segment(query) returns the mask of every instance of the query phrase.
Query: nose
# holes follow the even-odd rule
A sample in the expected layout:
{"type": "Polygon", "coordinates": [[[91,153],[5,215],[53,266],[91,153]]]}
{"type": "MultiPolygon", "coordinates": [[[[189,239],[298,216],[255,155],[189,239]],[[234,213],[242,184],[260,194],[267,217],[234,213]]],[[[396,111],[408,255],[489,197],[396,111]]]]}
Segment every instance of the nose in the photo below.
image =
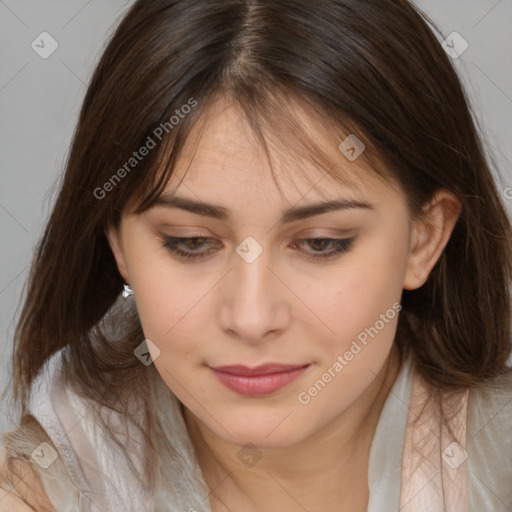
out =
{"type": "Polygon", "coordinates": [[[250,344],[257,345],[273,339],[287,329],[290,322],[290,299],[291,293],[283,282],[278,276],[276,271],[271,268],[270,252],[264,250],[257,259],[249,263],[235,253],[234,258],[234,268],[227,275],[222,285],[220,321],[222,329],[229,335],[250,344]]]}

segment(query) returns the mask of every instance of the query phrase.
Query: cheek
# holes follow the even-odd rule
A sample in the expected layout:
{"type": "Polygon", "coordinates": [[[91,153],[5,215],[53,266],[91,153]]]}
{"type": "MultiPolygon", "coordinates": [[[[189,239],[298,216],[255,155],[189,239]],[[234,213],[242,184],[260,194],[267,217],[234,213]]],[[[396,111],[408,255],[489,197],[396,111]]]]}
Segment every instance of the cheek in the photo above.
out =
{"type": "Polygon", "coordinates": [[[323,320],[334,333],[329,336],[319,336],[319,327],[309,333],[308,338],[316,341],[316,349],[314,353],[319,355],[319,364],[317,372],[302,388],[298,400],[301,405],[313,403],[319,412],[318,416],[332,419],[356,400],[374,380],[388,356],[393,345],[400,310],[402,266],[396,264],[396,255],[389,252],[390,258],[376,258],[371,251],[366,258],[358,258],[358,263],[334,275],[329,282],[329,287],[309,292],[312,301],[317,304],[323,320]]]}
{"type": "Polygon", "coordinates": [[[174,280],[170,275],[164,279],[147,280],[143,289],[137,293],[136,301],[141,323],[146,337],[150,338],[163,352],[171,350],[186,353],[194,350],[194,344],[198,341],[197,331],[208,327],[200,321],[201,316],[205,314],[203,310],[202,297],[208,293],[208,288],[203,282],[202,286],[181,285],[180,280],[174,280]]]}
{"type": "Polygon", "coordinates": [[[201,344],[208,340],[207,333],[212,327],[211,322],[212,312],[210,306],[215,299],[218,276],[200,272],[193,265],[187,266],[173,262],[165,253],[161,256],[142,253],[137,259],[133,271],[133,283],[136,290],[135,299],[139,316],[145,337],[150,339],[160,350],[160,356],[154,361],[157,368],[166,368],[174,374],[179,374],[184,367],[183,362],[201,356],[201,344]]]}
{"type": "MultiPolygon", "coordinates": [[[[394,319],[393,305],[400,303],[407,250],[398,243],[391,244],[382,239],[370,244],[338,267],[333,267],[327,278],[320,283],[311,283],[303,289],[302,296],[307,298],[307,303],[318,318],[322,320],[326,327],[324,331],[332,334],[329,338],[333,347],[339,350],[344,349],[354,339],[367,328],[374,325],[379,319],[389,311],[385,320],[394,319]]],[[[382,328],[384,337],[389,331],[387,321],[386,328],[382,328]]],[[[382,327],[380,321],[377,327],[382,327]]],[[[326,337],[321,338],[325,343],[326,337]]]]}
{"type": "MultiPolygon", "coordinates": [[[[183,383],[189,382],[190,376],[191,362],[195,366],[201,362],[202,348],[205,338],[205,333],[208,329],[207,322],[200,322],[200,316],[204,314],[200,298],[205,293],[195,293],[189,290],[176,292],[176,288],[172,286],[166,287],[166,283],[177,285],[175,281],[168,279],[164,282],[160,279],[152,284],[148,281],[146,290],[137,296],[137,307],[145,337],[151,340],[158,348],[158,355],[151,353],[156,369],[173,392],[182,400],[186,400],[187,396],[182,396],[180,392],[182,386],[191,387],[183,383]]],[[[201,388],[198,393],[207,392],[201,388]]]]}

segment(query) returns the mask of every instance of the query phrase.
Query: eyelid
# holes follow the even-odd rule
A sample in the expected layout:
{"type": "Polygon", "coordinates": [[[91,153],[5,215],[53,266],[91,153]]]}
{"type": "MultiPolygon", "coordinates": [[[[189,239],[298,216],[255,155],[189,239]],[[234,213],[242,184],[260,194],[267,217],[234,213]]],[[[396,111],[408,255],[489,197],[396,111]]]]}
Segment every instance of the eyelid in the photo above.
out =
{"type": "MultiPolygon", "coordinates": [[[[326,262],[337,260],[344,254],[349,252],[352,248],[356,240],[356,236],[350,237],[343,237],[312,236],[308,237],[297,237],[292,239],[294,247],[301,246],[304,242],[319,241],[327,241],[332,250],[324,251],[317,251],[313,250],[305,251],[299,251],[306,260],[317,262],[326,262]]],[[[201,239],[205,239],[198,245],[216,245],[210,242],[214,238],[199,236],[178,237],[174,236],[162,235],[162,245],[176,258],[181,261],[193,263],[208,258],[211,254],[216,252],[215,249],[199,251],[179,249],[179,246],[192,240],[201,239]]]]}

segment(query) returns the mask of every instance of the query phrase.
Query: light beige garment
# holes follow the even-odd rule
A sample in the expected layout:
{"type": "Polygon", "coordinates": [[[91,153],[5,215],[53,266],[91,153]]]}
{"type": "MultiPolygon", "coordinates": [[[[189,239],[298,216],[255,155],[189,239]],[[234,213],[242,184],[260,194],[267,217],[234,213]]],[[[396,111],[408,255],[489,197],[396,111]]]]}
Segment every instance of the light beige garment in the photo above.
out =
{"type": "Polygon", "coordinates": [[[448,423],[451,429],[453,437],[441,421],[438,412],[433,403],[422,410],[430,394],[424,380],[416,373],[413,380],[412,398],[410,404],[405,436],[402,469],[402,478],[400,508],[400,512],[469,512],[467,477],[466,425],[469,390],[457,393],[449,397],[443,396],[444,409],[448,414],[455,409],[455,414],[450,416],[448,423]]]}
{"type": "MultiPolygon", "coordinates": [[[[368,478],[370,497],[367,512],[510,512],[512,508],[512,376],[452,398],[459,401],[460,411],[451,424],[460,448],[450,444],[454,441],[442,430],[431,408],[414,426],[410,421],[416,418],[425,393],[422,383],[417,377],[410,357],[404,363],[384,405],[371,446],[368,478]],[[455,468],[450,466],[466,457],[462,449],[466,446],[469,457],[455,468]],[[427,458],[414,470],[419,454],[427,458]],[[426,432],[430,441],[422,443],[426,432]]],[[[154,391],[158,407],[157,415],[162,423],[166,438],[171,440],[176,456],[171,460],[163,460],[162,472],[173,487],[172,492],[160,486],[154,495],[150,495],[141,488],[128,468],[123,452],[104,439],[88,413],[90,407],[87,402],[62,385],[58,372],[60,357],[59,351],[47,364],[36,380],[30,404],[30,411],[44,428],[59,455],[55,463],[45,470],[33,463],[57,512],[97,512],[99,503],[101,512],[210,512],[207,487],[197,462],[181,411],[181,404],[161,379],[157,381],[154,391]]],[[[17,449],[10,447],[10,451],[25,455],[30,463],[32,453],[44,439],[28,438],[16,441],[17,449]]],[[[144,452],[142,445],[130,443],[133,457],[142,459],[144,452]]],[[[122,428],[122,418],[111,418],[122,428]]]]}

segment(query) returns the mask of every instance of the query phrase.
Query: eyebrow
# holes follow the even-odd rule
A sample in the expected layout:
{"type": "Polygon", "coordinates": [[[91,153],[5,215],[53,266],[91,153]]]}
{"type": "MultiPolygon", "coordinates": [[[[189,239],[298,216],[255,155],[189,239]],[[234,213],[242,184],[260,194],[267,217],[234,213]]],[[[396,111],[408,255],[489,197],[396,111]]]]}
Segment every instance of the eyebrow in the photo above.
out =
{"type": "MultiPolygon", "coordinates": [[[[292,207],[284,211],[279,221],[282,224],[303,219],[324,213],[332,211],[355,209],[360,209],[375,210],[375,207],[370,203],[361,201],[344,199],[338,199],[296,207],[292,207]]],[[[159,206],[167,208],[178,208],[199,215],[210,217],[219,220],[224,221],[229,219],[231,212],[228,208],[187,198],[174,195],[162,195],[155,201],[154,206],[159,206]]]]}

